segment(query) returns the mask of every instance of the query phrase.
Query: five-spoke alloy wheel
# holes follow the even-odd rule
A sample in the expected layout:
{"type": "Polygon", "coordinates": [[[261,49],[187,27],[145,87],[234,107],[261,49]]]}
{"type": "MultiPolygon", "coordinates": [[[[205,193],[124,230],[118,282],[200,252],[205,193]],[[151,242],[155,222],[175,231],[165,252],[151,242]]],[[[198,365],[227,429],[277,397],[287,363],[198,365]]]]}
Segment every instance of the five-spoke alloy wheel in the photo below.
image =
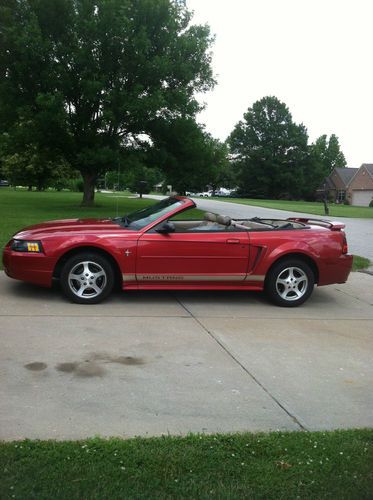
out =
{"type": "Polygon", "coordinates": [[[290,307],[298,306],[306,301],[312,293],[315,279],[313,272],[306,262],[301,260],[288,258],[281,261],[274,265],[267,275],[265,286],[266,291],[270,299],[275,303],[281,306],[290,307]]]}
{"type": "Polygon", "coordinates": [[[61,286],[66,296],[76,303],[93,304],[100,302],[108,296],[112,290],[114,283],[114,275],[112,267],[108,260],[104,257],[100,255],[92,253],[80,253],[68,259],[63,268],[61,274],[61,286]]]}

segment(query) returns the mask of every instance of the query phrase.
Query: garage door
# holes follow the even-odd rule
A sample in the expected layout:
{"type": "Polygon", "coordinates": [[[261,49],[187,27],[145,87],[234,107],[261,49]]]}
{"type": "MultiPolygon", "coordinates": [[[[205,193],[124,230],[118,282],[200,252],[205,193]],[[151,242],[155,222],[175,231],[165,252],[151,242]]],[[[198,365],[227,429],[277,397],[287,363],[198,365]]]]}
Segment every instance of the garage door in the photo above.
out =
{"type": "Polygon", "coordinates": [[[369,206],[369,204],[372,200],[373,196],[373,190],[367,190],[363,191],[353,191],[352,194],[352,205],[361,206],[369,206]]]}

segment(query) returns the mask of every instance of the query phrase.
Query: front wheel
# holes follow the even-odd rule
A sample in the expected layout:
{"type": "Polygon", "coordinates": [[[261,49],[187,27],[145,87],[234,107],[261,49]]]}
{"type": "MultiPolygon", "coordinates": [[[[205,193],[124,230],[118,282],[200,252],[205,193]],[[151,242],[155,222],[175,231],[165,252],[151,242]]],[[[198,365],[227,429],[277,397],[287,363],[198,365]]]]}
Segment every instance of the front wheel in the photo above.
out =
{"type": "Polygon", "coordinates": [[[313,291],[315,278],[312,270],[304,261],[296,259],[286,259],[274,265],[267,275],[265,286],[265,290],[271,301],[280,306],[287,307],[295,307],[301,305],[309,298],[313,291]]]}
{"type": "Polygon", "coordinates": [[[106,298],[113,289],[114,281],[114,273],[112,267],[107,259],[100,255],[92,253],[81,253],[69,258],[63,267],[61,274],[61,286],[66,296],[74,302],[81,304],[95,304],[100,302],[106,298]]]}

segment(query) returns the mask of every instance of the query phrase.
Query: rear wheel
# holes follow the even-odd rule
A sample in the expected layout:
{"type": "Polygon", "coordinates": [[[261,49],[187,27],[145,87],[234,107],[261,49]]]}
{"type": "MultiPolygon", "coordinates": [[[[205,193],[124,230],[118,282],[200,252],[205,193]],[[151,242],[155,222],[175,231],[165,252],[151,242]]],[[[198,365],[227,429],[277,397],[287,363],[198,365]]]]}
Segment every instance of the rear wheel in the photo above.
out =
{"type": "Polygon", "coordinates": [[[315,278],[312,270],[305,262],[299,259],[290,259],[285,259],[274,265],[267,275],[265,286],[265,290],[271,301],[278,305],[285,307],[295,307],[301,305],[309,298],[313,291],[315,278]]]}
{"type": "Polygon", "coordinates": [[[100,255],[92,253],[80,253],[70,258],[63,267],[61,274],[61,286],[66,296],[74,302],[82,304],[95,304],[100,302],[106,298],[112,290],[114,285],[114,273],[110,262],[104,257],[100,255]]]}

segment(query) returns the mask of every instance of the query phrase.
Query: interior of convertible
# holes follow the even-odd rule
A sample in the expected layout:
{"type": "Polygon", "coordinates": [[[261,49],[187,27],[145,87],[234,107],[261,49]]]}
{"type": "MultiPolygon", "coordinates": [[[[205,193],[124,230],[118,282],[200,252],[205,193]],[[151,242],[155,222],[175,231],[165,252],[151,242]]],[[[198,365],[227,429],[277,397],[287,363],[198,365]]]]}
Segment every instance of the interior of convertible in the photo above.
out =
{"type": "Polygon", "coordinates": [[[298,222],[276,219],[260,219],[256,218],[250,219],[232,219],[231,217],[224,215],[219,215],[209,212],[205,212],[203,220],[180,220],[172,219],[170,220],[175,228],[175,233],[194,232],[221,232],[225,231],[229,232],[246,231],[257,231],[282,230],[302,229],[307,227],[306,225],[298,222]]]}

